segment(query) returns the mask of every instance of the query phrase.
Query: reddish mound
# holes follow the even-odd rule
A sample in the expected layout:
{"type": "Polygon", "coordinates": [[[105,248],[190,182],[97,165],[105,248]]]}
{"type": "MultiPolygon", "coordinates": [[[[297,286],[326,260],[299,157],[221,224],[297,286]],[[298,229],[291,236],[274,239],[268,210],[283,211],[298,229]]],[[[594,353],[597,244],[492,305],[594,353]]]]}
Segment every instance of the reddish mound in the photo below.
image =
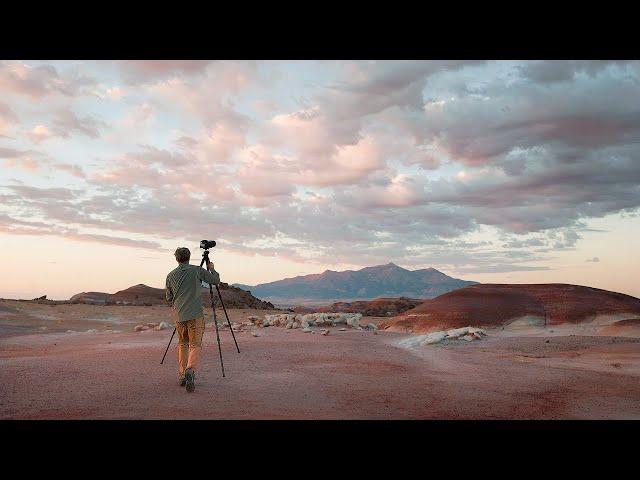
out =
{"type": "Polygon", "coordinates": [[[83,292],[72,296],[69,301],[74,303],[95,304],[106,304],[109,300],[111,296],[110,294],[101,292],[83,292]]]}
{"type": "Polygon", "coordinates": [[[539,317],[545,325],[569,323],[577,323],[594,320],[599,315],[622,314],[640,314],[640,299],[622,294],[589,287],[566,284],[481,284],[471,286],[448,293],[427,301],[382,325],[393,330],[423,332],[468,326],[499,326],[507,324],[520,317],[527,316],[539,317]]]}
{"type": "Polygon", "coordinates": [[[334,303],[328,306],[312,307],[297,307],[293,310],[296,313],[337,312],[360,313],[365,316],[390,316],[397,315],[411,309],[425,301],[422,299],[414,299],[403,297],[398,298],[379,298],[369,301],[339,302],[334,303]]]}
{"type": "Polygon", "coordinates": [[[145,304],[149,305],[161,303],[165,303],[165,290],[157,288],[150,287],[143,284],[139,284],[117,292],[115,294],[111,295],[110,302],[118,304],[145,304]]]}

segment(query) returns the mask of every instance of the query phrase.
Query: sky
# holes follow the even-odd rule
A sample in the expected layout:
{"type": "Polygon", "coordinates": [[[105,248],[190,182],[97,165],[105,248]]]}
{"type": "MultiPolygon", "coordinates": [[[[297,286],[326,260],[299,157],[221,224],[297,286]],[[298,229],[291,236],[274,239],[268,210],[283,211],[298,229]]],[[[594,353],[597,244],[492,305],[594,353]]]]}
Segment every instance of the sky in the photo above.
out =
{"type": "Polygon", "coordinates": [[[191,264],[200,262],[199,240],[216,239],[212,257],[223,282],[253,285],[293,276],[390,263],[410,269],[434,267],[453,277],[488,283],[574,283],[640,296],[640,258],[637,247],[640,231],[640,61],[150,61],[0,61],[0,298],[65,298],[82,291],[114,292],[139,283],[162,288],[167,274],[176,265],[172,253],[180,245],[192,249],[191,264]]]}

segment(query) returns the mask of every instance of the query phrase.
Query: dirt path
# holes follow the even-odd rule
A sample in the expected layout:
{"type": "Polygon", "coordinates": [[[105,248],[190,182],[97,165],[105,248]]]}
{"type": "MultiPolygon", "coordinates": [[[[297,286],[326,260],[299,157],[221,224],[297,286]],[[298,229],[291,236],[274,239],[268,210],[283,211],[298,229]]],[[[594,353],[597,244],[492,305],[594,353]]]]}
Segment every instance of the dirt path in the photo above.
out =
{"type": "Polygon", "coordinates": [[[209,327],[204,338],[205,355],[193,395],[177,385],[175,339],[164,366],[158,365],[172,330],[106,334],[64,333],[23,335],[0,338],[0,418],[77,419],[185,419],[189,418],[232,419],[479,419],[640,418],[640,340],[608,337],[549,337],[506,338],[497,336],[465,345],[424,347],[413,352],[395,345],[403,334],[332,330],[329,337],[272,327],[259,330],[260,337],[237,333],[241,354],[236,353],[229,331],[221,332],[227,379],[221,377],[214,331],[209,327]]]}

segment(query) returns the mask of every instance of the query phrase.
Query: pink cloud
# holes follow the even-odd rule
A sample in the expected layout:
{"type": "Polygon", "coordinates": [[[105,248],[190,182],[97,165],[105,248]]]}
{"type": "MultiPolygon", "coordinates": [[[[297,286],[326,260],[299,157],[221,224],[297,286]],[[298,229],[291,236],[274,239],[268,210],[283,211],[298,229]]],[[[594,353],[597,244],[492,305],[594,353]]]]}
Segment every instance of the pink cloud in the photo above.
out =
{"type": "Polygon", "coordinates": [[[50,65],[30,66],[23,62],[16,62],[2,61],[0,65],[0,90],[29,97],[33,100],[37,100],[52,94],[60,94],[66,96],[74,96],[82,92],[84,88],[95,84],[94,80],[88,77],[75,75],[60,75],[57,69],[50,65]]]}

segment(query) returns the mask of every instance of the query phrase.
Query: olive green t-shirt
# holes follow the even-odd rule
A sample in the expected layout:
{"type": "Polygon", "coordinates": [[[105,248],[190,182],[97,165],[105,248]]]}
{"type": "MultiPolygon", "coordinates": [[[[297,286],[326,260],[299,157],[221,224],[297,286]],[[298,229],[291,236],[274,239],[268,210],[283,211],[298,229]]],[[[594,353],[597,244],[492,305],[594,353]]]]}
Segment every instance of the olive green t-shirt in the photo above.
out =
{"type": "Polygon", "coordinates": [[[181,264],[167,275],[165,293],[167,301],[172,303],[173,307],[178,313],[179,321],[182,322],[203,316],[203,310],[201,297],[202,291],[201,281],[213,284],[220,284],[220,275],[214,270],[210,272],[202,267],[186,263],[181,264]]]}

